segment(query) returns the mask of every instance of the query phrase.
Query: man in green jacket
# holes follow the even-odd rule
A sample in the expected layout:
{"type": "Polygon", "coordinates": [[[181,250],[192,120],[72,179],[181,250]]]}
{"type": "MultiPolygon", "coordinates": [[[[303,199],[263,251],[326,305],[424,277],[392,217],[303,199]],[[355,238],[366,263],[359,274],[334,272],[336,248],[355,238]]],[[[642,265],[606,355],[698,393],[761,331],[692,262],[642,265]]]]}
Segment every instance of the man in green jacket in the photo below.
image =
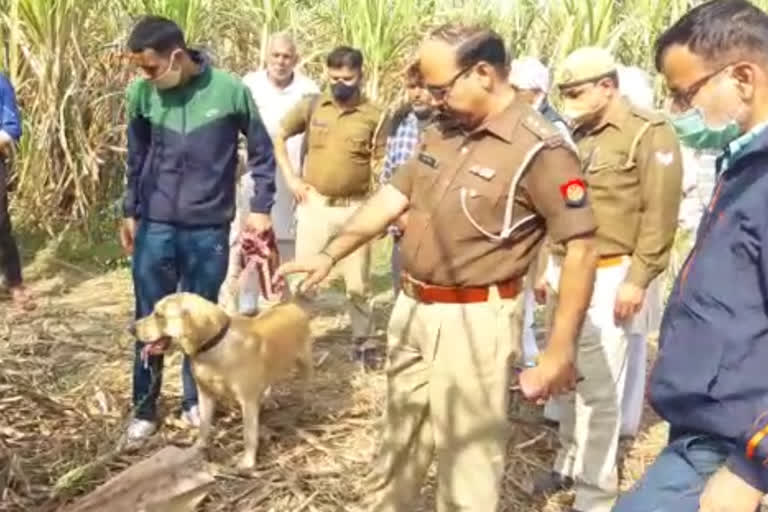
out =
{"type": "MultiPolygon", "coordinates": [[[[239,78],[212,67],[202,54],[187,48],[182,30],[173,22],[162,17],[148,16],[137,23],[127,41],[133,59],[142,76],[129,86],[127,94],[128,150],[128,172],[120,237],[124,249],[133,256],[133,274],[137,319],[149,314],[157,301],[178,289],[195,293],[215,302],[227,269],[230,224],[234,216],[238,138],[241,133],[247,137],[248,167],[254,183],[254,192],[247,224],[248,229],[259,232],[271,229],[270,212],[275,191],[275,164],[272,144],[248,90],[239,78]]],[[[135,417],[128,430],[129,440],[138,442],[156,431],[156,404],[162,379],[162,354],[152,354],[145,343],[156,340],[137,340],[133,377],[133,394],[135,417]]],[[[183,390],[182,417],[193,426],[199,425],[196,386],[186,357],[182,372],[183,390]]]]}

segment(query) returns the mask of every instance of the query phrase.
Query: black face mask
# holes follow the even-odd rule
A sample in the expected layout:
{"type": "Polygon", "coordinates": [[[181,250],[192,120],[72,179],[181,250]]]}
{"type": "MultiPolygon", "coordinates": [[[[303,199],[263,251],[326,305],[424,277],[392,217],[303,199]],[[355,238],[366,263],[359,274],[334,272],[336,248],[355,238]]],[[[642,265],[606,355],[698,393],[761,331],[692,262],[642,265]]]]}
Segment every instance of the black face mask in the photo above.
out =
{"type": "Polygon", "coordinates": [[[332,93],[335,99],[341,102],[345,102],[352,98],[359,90],[358,85],[348,85],[342,82],[339,82],[332,85],[332,93]]]}
{"type": "Polygon", "coordinates": [[[417,119],[423,121],[429,119],[433,117],[433,113],[432,109],[428,108],[411,108],[417,119]]]}

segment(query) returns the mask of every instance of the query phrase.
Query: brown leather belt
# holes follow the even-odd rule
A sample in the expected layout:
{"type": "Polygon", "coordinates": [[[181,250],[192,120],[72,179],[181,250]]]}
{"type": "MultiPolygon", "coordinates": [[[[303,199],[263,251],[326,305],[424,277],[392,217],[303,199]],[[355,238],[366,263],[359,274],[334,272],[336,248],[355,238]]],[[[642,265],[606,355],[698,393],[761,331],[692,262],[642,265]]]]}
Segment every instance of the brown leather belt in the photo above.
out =
{"type": "Polygon", "coordinates": [[[618,266],[622,264],[624,260],[625,255],[617,255],[613,256],[600,256],[597,267],[600,268],[606,268],[618,266]]]}
{"type": "Polygon", "coordinates": [[[427,303],[439,303],[462,304],[485,302],[489,300],[491,287],[495,287],[498,291],[499,297],[503,299],[511,299],[519,295],[522,288],[522,280],[519,278],[485,287],[449,287],[429,284],[418,281],[404,273],[401,282],[402,291],[408,296],[420,302],[427,303]]]}

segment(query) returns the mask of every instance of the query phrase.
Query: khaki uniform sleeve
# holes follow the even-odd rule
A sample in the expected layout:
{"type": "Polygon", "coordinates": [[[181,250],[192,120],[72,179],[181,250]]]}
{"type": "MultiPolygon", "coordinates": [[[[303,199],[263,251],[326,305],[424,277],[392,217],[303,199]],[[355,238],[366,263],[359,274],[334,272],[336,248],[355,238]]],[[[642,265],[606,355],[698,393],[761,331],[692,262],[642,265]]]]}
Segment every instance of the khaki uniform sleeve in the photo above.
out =
{"type": "Polygon", "coordinates": [[[411,198],[415,173],[417,172],[416,158],[411,158],[395,170],[390,182],[390,184],[399,190],[403,194],[410,199],[411,198]]]}
{"type": "Polygon", "coordinates": [[[546,221],[549,239],[555,243],[562,243],[578,236],[593,233],[596,229],[596,224],[587,194],[581,202],[569,202],[560,189],[576,179],[583,185],[584,183],[578,158],[573,152],[561,146],[556,148],[542,150],[534,159],[524,180],[535,209],[546,221]]]}
{"type": "Polygon", "coordinates": [[[302,133],[306,131],[306,120],[308,116],[311,102],[311,97],[304,97],[290,110],[285,115],[282,119],[280,124],[282,133],[287,137],[290,137],[302,133]]]}
{"type": "Polygon", "coordinates": [[[376,129],[373,136],[372,145],[372,157],[375,162],[382,162],[386,155],[386,148],[388,136],[390,130],[391,118],[386,111],[378,115],[376,129]]]}
{"type": "Polygon", "coordinates": [[[665,123],[652,126],[643,138],[638,148],[637,164],[641,182],[642,210],[638,237],[626,281],[644,288],[667,267],[678,222],[678,216],[682,186],[682,161],[679,143],[673,129],[665,123]]]}
{"type": "Polygon", "coordinates": [[[380,182],[380,177],[386,160],[387,150],[387,143],[390,126],[390,118],[387,111],[382,112],[377,112],[375,129],[372,136],[371,149],[372,188],[376,188],[380,182]]]}

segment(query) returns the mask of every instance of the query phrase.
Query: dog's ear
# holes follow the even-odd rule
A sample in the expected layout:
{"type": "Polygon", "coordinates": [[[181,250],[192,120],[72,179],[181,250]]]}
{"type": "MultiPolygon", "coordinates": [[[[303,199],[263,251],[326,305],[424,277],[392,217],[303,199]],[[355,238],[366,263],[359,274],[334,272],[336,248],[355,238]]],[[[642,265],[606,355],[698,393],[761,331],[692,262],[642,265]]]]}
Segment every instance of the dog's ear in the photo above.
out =
{"type": "Polygon", "coordinates": [[[196,297],[184,304],[183,312],[184,310],[183,319],[184,325],[189,327],[186,330],[188,339],[187,343],[194,346],[191,353],[196,353],[200,347],[220,334],[226,327],[230,321],[229,316],[224,310],[214,303],[200,297],[196,297]]]}
{"type": "Polygon", "coordinates": [[[230,322],[230,318],[226,311],[222,308],[216,304],[211,302],[207,312],[209,316],[211,324],[215,326],[216,334],[220,333],[228,324],[230,322]]]}

